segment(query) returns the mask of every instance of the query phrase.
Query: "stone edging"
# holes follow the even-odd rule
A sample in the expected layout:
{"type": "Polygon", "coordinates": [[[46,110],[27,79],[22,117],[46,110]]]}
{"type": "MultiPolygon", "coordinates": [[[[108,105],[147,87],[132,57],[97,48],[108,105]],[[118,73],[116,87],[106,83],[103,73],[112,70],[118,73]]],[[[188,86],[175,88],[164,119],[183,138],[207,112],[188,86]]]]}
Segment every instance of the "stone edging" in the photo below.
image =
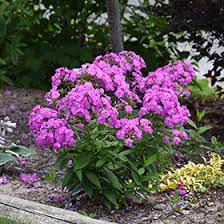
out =
{"type": "Polygon", "coordinates": [[[98,220],[87,217],[80,214],[76,212],[66,210],[31,201],[25,200],[18,198],[2,194],[0,194],[0,215],[2,215],[16,220],[20,220],[25,221],[32,224],[115,224],[115,223],[98,220]]]}

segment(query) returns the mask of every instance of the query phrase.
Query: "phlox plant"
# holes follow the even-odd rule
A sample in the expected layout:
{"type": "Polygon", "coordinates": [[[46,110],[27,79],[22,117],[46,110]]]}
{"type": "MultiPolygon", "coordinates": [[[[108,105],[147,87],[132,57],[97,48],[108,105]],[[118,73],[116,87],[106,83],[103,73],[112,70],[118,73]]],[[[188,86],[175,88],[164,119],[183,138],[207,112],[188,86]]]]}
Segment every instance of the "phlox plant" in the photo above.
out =
{"type": "Polygon", "coordinates": [[[63,182],[73,193],[83,190],[91,198],[97,200],[102,199],[107,206],[116,205],[127,198],[137,199],[134,190],[143,191],[147,190],[148,182],[155,174],[172,151],[171,144],[177,145],[189,137],[187,133],[180,128],[187,122],[190,115],[188,109],[180,104],[180,97],[189,96],[187,85],[193,80],[195,73],[191,64],[186,61],[178,61],[143,76],[142,69],[146,67],[144,60],[133,52],[124,51],[118,54],[112,53],[97,57],[91,64],[84,64],[81,68],[69,69],[64,67],[57,69],[55,74],[52,78],[52,88],[46,95],[46,99],[49,104],[49,108],[44,108],[38,105],[33,110],[30,116],[29,125],[37,146],[44,148],[51,147],[58,153],[58,161],[62,169],[65,169],[65,176],[63,182]]]}

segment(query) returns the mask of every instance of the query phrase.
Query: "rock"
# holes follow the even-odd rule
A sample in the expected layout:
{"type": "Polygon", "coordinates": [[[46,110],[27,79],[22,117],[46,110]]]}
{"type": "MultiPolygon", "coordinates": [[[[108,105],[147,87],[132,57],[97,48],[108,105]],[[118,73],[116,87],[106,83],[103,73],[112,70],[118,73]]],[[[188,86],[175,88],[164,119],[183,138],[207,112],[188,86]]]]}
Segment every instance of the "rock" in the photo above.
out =
{"type": "Polygon", "coordinates": [[[183,210],[180,212],[184,215],[186,215],[190,214],[190,211],[189,210],[183,210]]]}
{"type": "Polygon", "coordinates": [[[150,223],[152,224],[166,224],[162,221],[156,220],[158,221],[154,221],[150,223]]]}
{"type": "Polygon", "coordinates": [[[147,216],[149,217],[145,217],[141,218],[141,223],[144,222],[146,222],[146,220],[148,224],[150,220],[151,222],[152,220],[152,216],[147,216]]]}
{"type": "Polygon", "coordinates": [[[162,213],[160,212],[155,212],[157,213],[153,214],[153,218],[154,220],[158,220],[162,215],[162,213]]]}
{"type": "Polygon", "coordinates": [[[160,203],[155,204],[153,207],[155,210],[165,210],[166,208],[166,204],[160,203]]]}

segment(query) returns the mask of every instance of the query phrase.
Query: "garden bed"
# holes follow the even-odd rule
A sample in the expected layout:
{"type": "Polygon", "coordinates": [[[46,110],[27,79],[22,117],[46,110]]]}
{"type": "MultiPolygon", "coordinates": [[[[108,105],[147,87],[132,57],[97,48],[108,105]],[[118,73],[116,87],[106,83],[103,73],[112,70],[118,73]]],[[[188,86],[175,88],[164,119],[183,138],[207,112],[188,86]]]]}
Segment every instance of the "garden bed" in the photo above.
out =
{"type": "MultiPolygon", "coordinates": [[[[144,197],[144,200],[139,204],[133,204],[126,208],[122,208],[110,211],[100,204],[94,204],[82,197],[72,203],[67,199],[67,192],[60,187],[60,183],[54,178],[49,176],[49,171],[53,176],[54,170],[55,154],[50,150],[43,150],[37,149],[37,154],[30,157],[26,164],[8,165],[5,170],[5,174],[10,178],[8,184],[0,185],[0,192],[1,194],[14,196],[31,201],[34,201],[55,207],[59,207],[77,211],[92,217],[108,221],[112,221],[118,223],[175,223],[218,223],[224,223],[224,192],[213,190],[207,192],[193,205],[191,209],[185,209],[180,212],[166,213],[166,209],[168,205],[165,196],[161,194],[144,197]],[[36,173],[40,179],[31,185],[24,182],[18,177],[22,173],[31,174],[36,173]]],[[[27,124],[29,113],[36,104],[44,104],[43,100],[44,92],[35,90],[11,89],[0,90],[0,115],[9,115],[12,121],[16,122],[18,126],[10,139],[18,144],[22,144],[33,148],[33,140],[30,134],[27,124]]],[[[60,172],[56,171],[57,177],[60,177],[60,172]]],[[[223,124],[219,123],[222,128],[223,124]]]]}

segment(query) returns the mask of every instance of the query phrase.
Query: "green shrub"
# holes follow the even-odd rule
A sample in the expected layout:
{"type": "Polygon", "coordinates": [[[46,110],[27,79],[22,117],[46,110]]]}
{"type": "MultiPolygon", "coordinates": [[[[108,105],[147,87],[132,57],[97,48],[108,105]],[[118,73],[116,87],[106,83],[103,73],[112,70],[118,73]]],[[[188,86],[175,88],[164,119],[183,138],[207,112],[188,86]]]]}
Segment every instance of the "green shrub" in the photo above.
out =
{"type": "Polygon", "coordinates": [[[92,121],[87,128],[88,132],[79,140],[78,140],[74,149],[66,150],[60,150],[58,158],[58,162],[61,168],[67,170],[63,181],[63,185],[68,187],[72,191],[74,196],[78,192],[83,188],[87,195],[94,200],[102,201],[109,207],[112,205],[117,206],[121,203],[126,203],[126,198],[132,198],[135,202],[139,199],[134,193],[136,188],[137,189],[142,192],[147,192],[147,185],[149,180],[159,177],[159,171],[162,171],[166,164],[169,164],[169,158],[172,153],[172,148],[161,140],[161,135],[146,136],[132,148],[124,148],[123,144],[114,135],[114,130],[107,126],[99,126],[96,121],[92,121]],[[104,197],[101,198],[101,193],[104,197]],[[72,165],[68,166],[70,162],[72,165]]]}

